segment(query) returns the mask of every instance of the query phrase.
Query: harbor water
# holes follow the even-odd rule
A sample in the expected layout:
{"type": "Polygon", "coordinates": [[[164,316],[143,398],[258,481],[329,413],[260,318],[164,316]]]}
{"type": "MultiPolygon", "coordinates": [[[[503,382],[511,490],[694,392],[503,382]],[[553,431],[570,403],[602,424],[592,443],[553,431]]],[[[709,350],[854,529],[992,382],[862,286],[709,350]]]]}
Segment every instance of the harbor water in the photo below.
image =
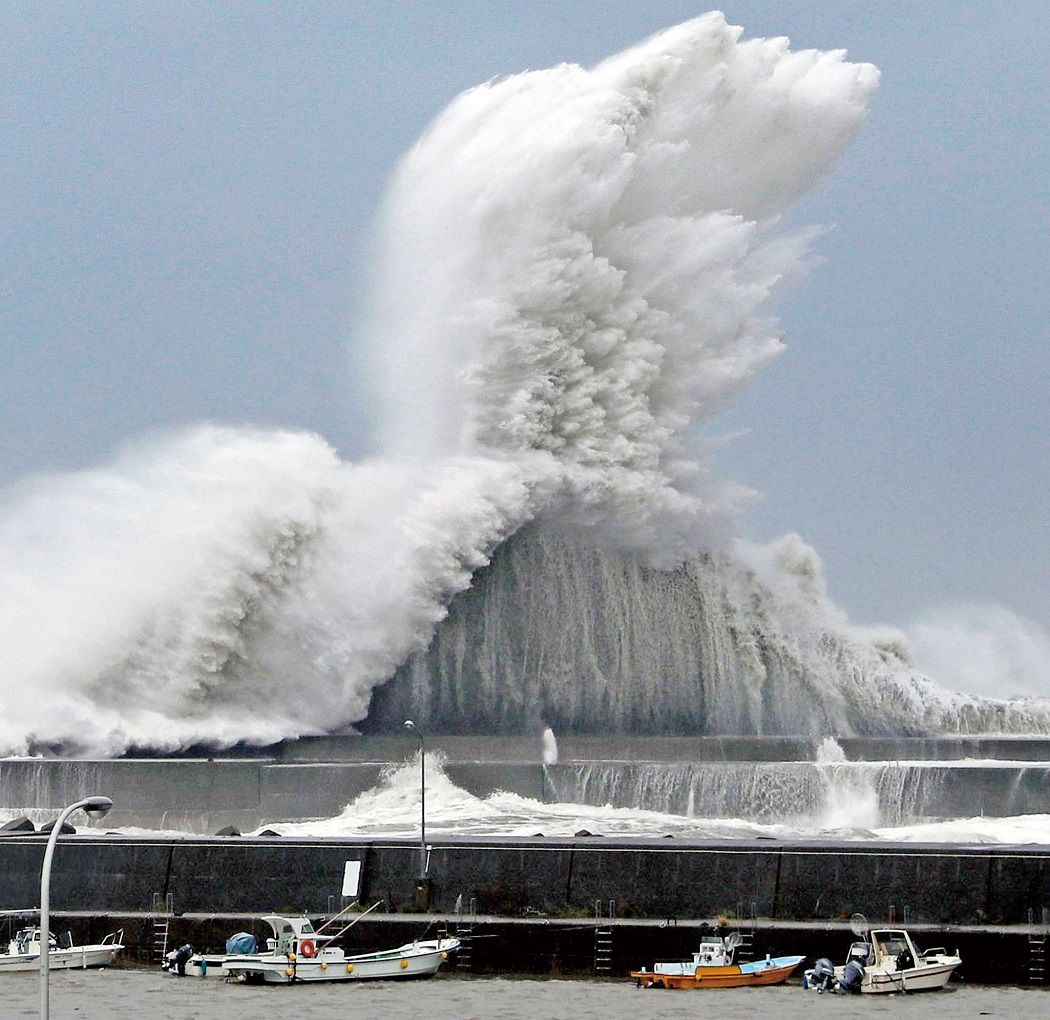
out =
{"type": "MultiPolygon", "coordinates": [[[[427,982],[393,982],[305,987],[232,985],[219,980],[174,979],[143,969],[116,969],[104,971],[67,971],[52,975],[50,998],[52,1017],[88,1020],[227,1020],[231,1016],[270,1016],[288,1020],[315,1020],[319,1017],[383,1017],[388,1020],[483,1020],[489,1018],[532,1020],[586,1020],[694,1018],[708,1012],[726,1020],[774,1015],[780,1020],[834,1018],[920,1018],[954,1020],[982,1016],[1027,1020],[1050,1015],[1050,989],[954,984],[944,991],[924,994],[846,997],[805,992],[797,985],[769,988],[674,992],[638,989],[630,980],[542,980],[440,976],[427,982]]],[[[4,1017],[34,1017],[38,1015],[38,975],[18,973],[5,979],[4,1017]]]]}

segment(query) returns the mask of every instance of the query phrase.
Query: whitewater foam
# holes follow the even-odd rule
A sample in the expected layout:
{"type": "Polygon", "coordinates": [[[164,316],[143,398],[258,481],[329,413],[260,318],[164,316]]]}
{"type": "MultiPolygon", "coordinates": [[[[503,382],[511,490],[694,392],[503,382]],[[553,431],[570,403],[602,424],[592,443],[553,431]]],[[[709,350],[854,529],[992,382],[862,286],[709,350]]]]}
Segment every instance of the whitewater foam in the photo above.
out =
{"type": "MultiPolygon", "coordinates": [[[[0,609],[1,748],[16,752],[40,745],[106,754],[136,745],[158,748],[254,741],[346,729],[367,716],[373,689],[426,647],[453,600],[522,526],[574,532],[645,567],[704,571],[706,549],[725,557],[743,491],[713,474],[693,428],[721,410],[782,347],[769,301],[783,281],[805,273],[815,233],[778,230],[778,218],[834,164],[855,133],[878,80],[875,67],[847,62],[842,52],[791,51],[786,39],[745,40],[716,13],[680,25],[589,70],[569,65],[490,82],[458,97],[402,162],[385,203],[378,286],[365,335],[380,397],[381,457],[347,465],[317,436],[204,427],[138,444],[97,470],[27,482],[2,494],[0,560],[8,595],[0,609]]],[[[955,702],[885,661],[886,649],[835,636],[828,606],[797,584],[808,561],[782,542],[742,644],[716,649],[722,659],[774,648],[724,714],[754,709],[763,671],[785,707],[817,662],[819,699],[876,708],[849,727],[1028,729],[1046,727],[1046,712],[992,709],[971,699],[955,702]]],[[[706,582],[745,607],[755,599],[756,573],[737,564],[706,582]]],[[[579,668],[547,678],[571,692],[591,671],[579,668]]],[[[431,678],[417,671],[413,698],[425,705],[431,678]]],[[[828,731],[845,712],[829,712],[811,725],[828,731]]],[[[727,667],[717,691],[729,697],[733,670],[727,667]]]]}
{"type": "MultiPolygon", "coordinates": [[[[660,837],[670,835],[685,838],[818,838],[959,843],[1046,843],[1050,836],[1050,815],[1037,814],[988,818],[939,819],[886,825],[881,822],[877,806],[842,810],[831,804],[827,809],[776,821],[766,818],[708,815],[694,805],[675,811],[593,802],[556,801],[550,804],[502,791],[480,798],[454,785],[445,773],[440,755],[428,755],[426,765],[427,833],[435,839],[443,835],[486,836],[498,835],[570,837],[581,829],[597,834],[660,837]]],[[[380,784],[358,796],[338,817],[291,823],[269,823],[263,826],[286,835],[328,837],[349,836],[417,836],[420,814],[419,757],[413,761],[390,768],[380,784]]]]}

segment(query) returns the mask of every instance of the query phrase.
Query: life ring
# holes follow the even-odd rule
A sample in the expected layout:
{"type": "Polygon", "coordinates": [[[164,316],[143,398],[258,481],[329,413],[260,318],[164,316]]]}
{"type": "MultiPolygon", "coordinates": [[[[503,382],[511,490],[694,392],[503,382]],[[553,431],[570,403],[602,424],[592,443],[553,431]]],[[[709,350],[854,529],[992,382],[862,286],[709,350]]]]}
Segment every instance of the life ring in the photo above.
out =
{"type": "Polygon", "coordinates": [[[306,958],[313,958],[316,954],[316,945],[310,938],[300,941],[299,950],[302,956],[306,958]]]}

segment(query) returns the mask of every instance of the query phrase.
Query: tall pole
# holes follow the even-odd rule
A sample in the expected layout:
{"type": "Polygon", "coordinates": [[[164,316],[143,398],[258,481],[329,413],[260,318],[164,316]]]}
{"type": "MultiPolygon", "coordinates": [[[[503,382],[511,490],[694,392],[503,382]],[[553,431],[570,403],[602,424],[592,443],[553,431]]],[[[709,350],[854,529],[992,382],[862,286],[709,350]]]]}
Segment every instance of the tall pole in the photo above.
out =
{"type": "Polygon", "coordinates": [[[51,831],[45,851],[42,867],[40,889],[40,918],[39,935],[40,957],[40,1020],[49,1020],[49,964],[50,942],[50,913],[49,904],[51,871],[53,858],[59,835],[66,820],[74,811],[83,808],[90,815],[100,817],[106,814],[112,805],[112,801],[105,797],[97,796],[84,799],[66,807],[60,814],[51,831]]]}
{"type": "Polygon", "coordinates": [[[419,742],[420,766],[421,807],[420,826],[420,844],[419,879],[425,881],[427,877],[425,827],[425,754],[423,734],[412,720],[406,720],[404,726],[415,734],[419,742]]]}

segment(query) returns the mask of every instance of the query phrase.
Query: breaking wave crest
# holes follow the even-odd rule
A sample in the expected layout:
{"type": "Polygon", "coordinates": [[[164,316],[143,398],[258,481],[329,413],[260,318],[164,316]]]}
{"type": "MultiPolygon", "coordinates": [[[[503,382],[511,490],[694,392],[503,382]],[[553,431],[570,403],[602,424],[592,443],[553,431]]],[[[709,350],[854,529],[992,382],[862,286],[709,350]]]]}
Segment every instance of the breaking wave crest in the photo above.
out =
{"type": "MultiPolygon", "coordinates": [[[[10,594],[0,612],[0,674],[5,700],[0,745],[13,752],[41,746],[102,751],[274,739],[347,727],[367,716],[372,690],[425,648],[454,598],[523,525],[576,533],[649,569],[678,569],[702,550],[727,550],[742,490],[714,476],[692,429],[723,408],[782,347],[768,301],[782,281],[805,272],[814,233],[777,230],[778,218],[831,166],[856,132],[879,76],[871,65],[848,63],[841,52],[791,51],[785,39],[743,41],[714,13],[678,26],[590,70],[568,65],[488,83],[458,97],[402,162],[385,203],[378,284],[365,335],[382,417],[380,457],[344,464],[318,436],[204,427],[135,444],[102,469],[26,482],[4,493],[0,515],[0,565],[10,594]]],[[[798,673],[831,630],[788,599],[771,611],[790,646],[792,626],[802,619],[798,673]]],[[[845,687],[867,684],[863,655],[840,666],[845,687]]],[[[894,688],[923,700],[921,679],[894,688]]],[[[922,724],[944,722],[934,710],[922,724]]]]}

